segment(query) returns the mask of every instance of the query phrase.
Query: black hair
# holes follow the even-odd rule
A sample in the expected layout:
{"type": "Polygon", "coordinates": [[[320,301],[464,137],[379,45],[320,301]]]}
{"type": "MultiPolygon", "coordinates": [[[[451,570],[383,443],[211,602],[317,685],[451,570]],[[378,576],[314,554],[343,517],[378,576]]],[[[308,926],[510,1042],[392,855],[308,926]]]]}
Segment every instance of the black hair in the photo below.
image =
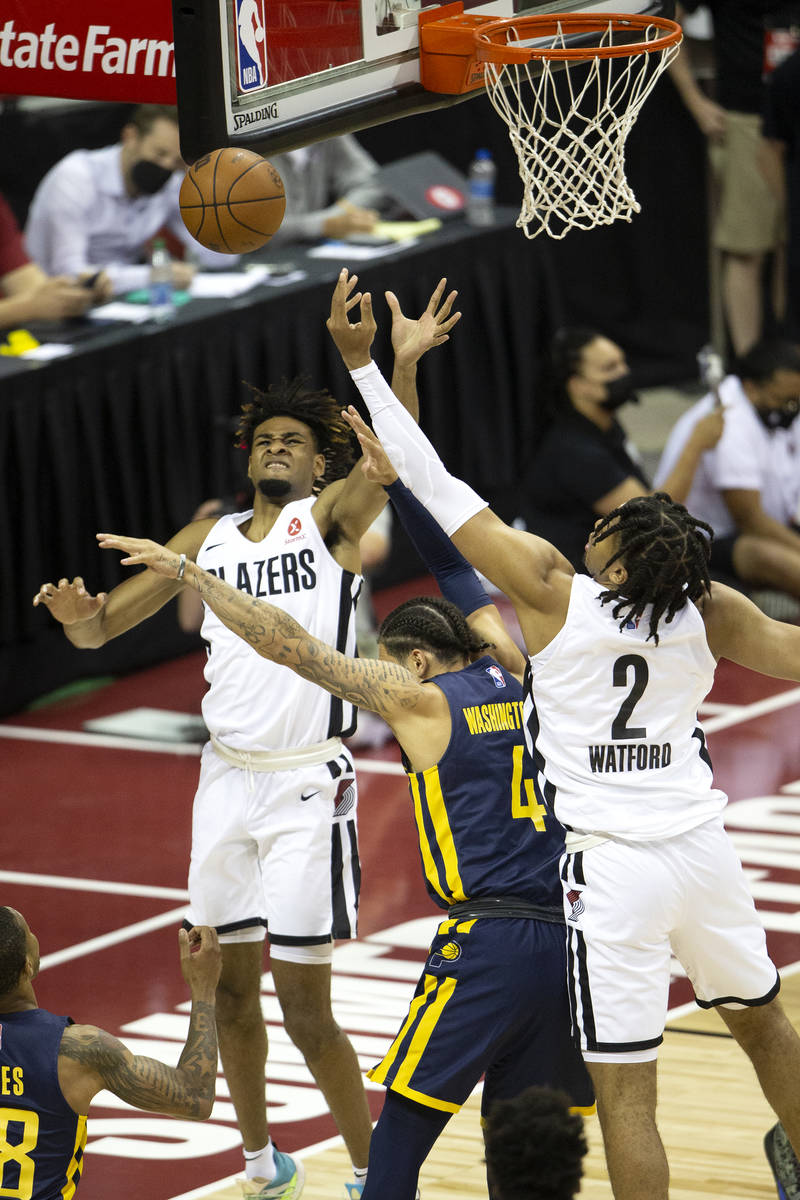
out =
{"type": "Polygon", "coordinates": [[[584,349],[592,342],[604,335],[588,327],[563,327],[555,333],[550,346],[549,359],[544,369],[544,392],[546,404],[551,416],[571,407],[567,389],[567,383],[571,376],[579,372],[584,349]]]}
{"type": "Polygon", "coordinates": [[[473,633],[460,609],[454,604],[440,597],[416,597],[397,606],[382,622],[378,631],[378,640],[393,656],[400,658],[409,654],[416,648],[427,650],[447,663],[457,658],[471,658],[490,648],[491,644],[482,641],[473,633]]]}
{"type": "Polygon", "coordinates": [[[142,104],[135,108],[128,119],[128,123],[134,126],[142,137],[150,132],[157,119],[165,119],[178,125],[178,114],[177,107],[163,104],[142,104]]]}
{"type": "Polygon", "coordinates": [[[484,1127],[486,1164],[492,1194],[499,1200],[570,1200],[578,1194],[582,1175],[582,1160],[588,1150],[581,1116],[570,1111],[570,1101],[566,1094],[544,1087],[531,1087],[512,1099],[495,1101],[485,1119],[484,1127]]]}
{"type": "Polygon", "coordinates": [[[311,430],[317,451],[325,455],[326,461],[324,479],[318,481],[317,488],[346,475],[355,461],[355,440],[349,427],[341,415],[341,406],[327,390],[314,390],[308,387],[308,377],[300,376],[290,380],[284,379],[278,387],[271,386],[265,391],[249,386],[253,399],[243,405],[236,433],[238,446],[250,453],[256,428],[265,421],[278,416],[287,416],[303,423],[311,430]]]}
{"type": "Polygon", "coordinates": [[[768,380],[776,371],[781,369],[800,373],[800,346],[792,342],[778,339],[765,339],[759,342],[737,360],[734,366],[734,372],[741,379],[759,383],[768,380]]]}
{"type": "Polygon", "coordinates": [[[633,498],[601,519],[593,531],[593,542],[598,543],[612,535],[619,536],[619,546],[600,571],[604,573],[615,561],[621,561],[627,572],[623,595],[615,590],[604,591],[600,597],[602,603],[614,602],[613,615],[623,629],[629,620],[641,617],[648,605],[652,605],[648,637],[658,643],[658,624],[662,617],[668,622],[690,602],[698,600],[710,590],[709,561],[713,531],[710,525],[692,516],[684,506],[675,502],[665,492],[633,498]]]}
{"type": "Polygon", "coordinates": [[[7,906],[0,906],[0,995],[5,995],[15,990],[18,985],[20,976],[24,969],[27,953],[27,943],[25,930],[16,912],[7,906]]]}

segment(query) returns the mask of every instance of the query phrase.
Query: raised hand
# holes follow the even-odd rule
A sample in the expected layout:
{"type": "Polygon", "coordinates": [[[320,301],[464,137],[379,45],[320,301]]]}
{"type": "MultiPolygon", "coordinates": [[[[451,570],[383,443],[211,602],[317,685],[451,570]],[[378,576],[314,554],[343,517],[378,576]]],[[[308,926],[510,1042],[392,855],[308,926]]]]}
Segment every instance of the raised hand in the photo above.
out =
{"type": "Polygon", "coordinates": [[[385,452],[384,448],[372,429],[369,428],[352,405],[341,413],[357,436],[363,455],[361,469],[368,480],[386,487],[398,478],[397,472],[385,452]]]}
{"type": "Polygon", "coordinates": [[[430,349],[446,342],[452,329],[461,317],[461,312],[450,313],[458,293],[453,289],[442,303],[447,282],[446,278],[442,278],[432,294],[427,306],[419,319],[408,319],[403,313],[396,295],[390,291],[384,293],[392,314],[392,327],[391,336],[396,365],[403,367],[413,365],[430,349]]]}
{"type": "Polygon", "coordinates": [[[206,994],[208,999],[213,1000],[221,969],[221,953],[216,931],[213,927],[197,926],[187,930],[180,928],[179,933],[179,947],[181,971],[194,996],[201,998],[206,994]]]}
{"type": "Polygon", "coordinates": [[[44,605],[50,611],[51,615],[63,625],[69,625],[93,619],[101,611],[106,601],[107,594],[102,592],[93,597],[86,589],[82,577],[75,577],[71,582],[62,577],[56,586],[49,582],[43,584],[33,599],[33,606],[44,605]]]}
{"type": "Polygon", "coordinates": [[[159,544],[147,539],[140,539],[106,533],[96,534],[100,549],[115,549],[123,552],[128,556],[121,560],[122,565],[130,566],[137,565],[144,565],[158,574],[171,578],[178,578],[181,564],[181,556],[159,544]]]}
{"type": "Polygon", "coordinates": [[[350,275],[347,268],[342,268],[332,298],[330,315],[326,325],[349,371],[372,361],[370,351],[377,327],[372,312],[371,295],[367,293],[353,292],[358,276],[350,275]],[[360,320],[354,324],[349,321],[348,313],[356,304],[360,304],[360,320]]]}

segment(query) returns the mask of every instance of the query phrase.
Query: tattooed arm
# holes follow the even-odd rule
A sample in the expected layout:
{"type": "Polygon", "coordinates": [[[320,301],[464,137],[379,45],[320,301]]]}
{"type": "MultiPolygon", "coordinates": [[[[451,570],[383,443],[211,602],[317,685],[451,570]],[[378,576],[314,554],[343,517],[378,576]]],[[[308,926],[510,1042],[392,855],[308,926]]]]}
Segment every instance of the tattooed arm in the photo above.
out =
{"type": "Polygon", "coordinates": [[[138,1109],[198,1120],[204,1120],[210,1115],[214,1100],[218,1064],[215,1016],[215,992],[220,970],[220,951],[215,931],[206,926],[189,931],[179,930],[182,971],[191,988],[192,1004],[188,1036],[176,1068],[155,1059],[134,1054],[116,1037],[94,1026],[78,1025],[67,1027],[61,1041],[58,1062],[58,1082],[67,1101],[76,1112],[85,1114],[93,1097],[104,1088],[138,1109]]]}
{"type": "MultiPolygon", "coordinates": [[[[282,610],[260,599],[253,598],[187,560],[184,565],[183,582],[195,588],[220,620],[264,657],[285,666],[342,699],[380,714],[393,729],[398,717],[419,711],[420,716],[438,702],[416,676],[395,662],[350,658],[313,636],[282,610]]],[[[124,565],[144,564],[155,572],[175,578],[180,568],[180,555],[151,541],[108,534],[97,534],[101,548],[127,551],[127,557],[122,559],[124,565]]]]}

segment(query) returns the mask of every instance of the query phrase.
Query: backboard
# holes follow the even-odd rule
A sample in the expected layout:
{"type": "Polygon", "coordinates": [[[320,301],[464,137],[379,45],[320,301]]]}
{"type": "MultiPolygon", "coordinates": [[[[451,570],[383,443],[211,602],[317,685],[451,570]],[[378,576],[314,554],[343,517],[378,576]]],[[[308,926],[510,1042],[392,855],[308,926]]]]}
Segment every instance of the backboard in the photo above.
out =
{"type": "MultiPolygon", "coordinates": [[[[457,6],[439,6],[431,0],[172,0],[177,91],[183,157],[189,164],[208,151],[227,145],[242,145],[267,155],[463,100],[467,97],[426,92],[420,82],[418,21],[457,6]]],[[[463,0],[464,11],[474,16],[507,17],[534,12],[573,12],[662,13],[661,0],[505,0],[463,0]]]]}

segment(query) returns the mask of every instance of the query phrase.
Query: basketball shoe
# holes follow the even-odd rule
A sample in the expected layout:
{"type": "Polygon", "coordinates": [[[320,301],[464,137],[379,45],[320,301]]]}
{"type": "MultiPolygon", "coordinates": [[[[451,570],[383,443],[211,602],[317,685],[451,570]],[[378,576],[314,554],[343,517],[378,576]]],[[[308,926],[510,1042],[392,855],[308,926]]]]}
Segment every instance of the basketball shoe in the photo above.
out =
{"type": "Polygon", "coordinates": [[[273,1148],[274,1159],[277,1170],[276,1174],[270,1181],[259,1178],[247,1180],[242,1183],[243,1200],[297,1200],[303,1190],[304,1182],[304,1168],[302,1162],[273,1148]]]}
{"type": "Polygon", "coordinates": [[[764,1139],[764,1150],[772,1170],[780,1200],[800,1200],[800,1165],[783,1127],[780,1121],[768,1131],[764,1139]]]}

